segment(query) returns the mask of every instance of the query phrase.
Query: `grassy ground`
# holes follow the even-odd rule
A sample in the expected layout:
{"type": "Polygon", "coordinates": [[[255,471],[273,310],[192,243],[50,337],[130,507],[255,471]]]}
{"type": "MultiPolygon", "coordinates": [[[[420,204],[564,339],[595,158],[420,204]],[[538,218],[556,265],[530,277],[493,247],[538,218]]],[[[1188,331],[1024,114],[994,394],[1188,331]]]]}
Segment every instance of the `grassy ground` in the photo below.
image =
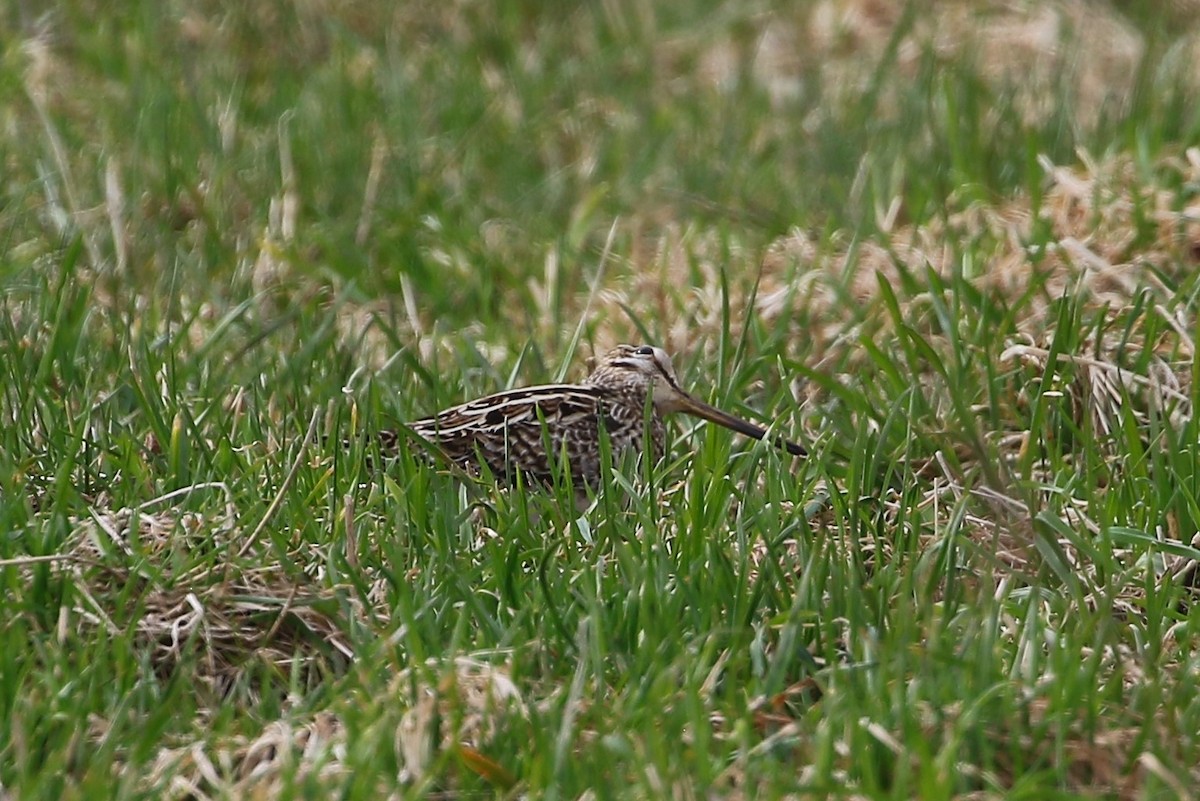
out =
{"type": "Polygon", "coordinates": [[[1195,4],[871,3],[606,2],[564,11],[534,3],[80,3],[42,13],[30,2],[0,8],[0,292],[0,798],[185,797],[843,797],[1188,798],[1200,782],[1199,437],[1196,419],[1200,219],[1195,4]],[[617,469],[595,510],[577,517],[571,497],[471,488],[413,458],[373,468],[371,431],[504,386],[580,377],[586,357],[620,340],[662,343],[697,394],[807,442],[812,456],[796,461],[718,430],[676,425],[672,454],[646,475],[617,469]]]}

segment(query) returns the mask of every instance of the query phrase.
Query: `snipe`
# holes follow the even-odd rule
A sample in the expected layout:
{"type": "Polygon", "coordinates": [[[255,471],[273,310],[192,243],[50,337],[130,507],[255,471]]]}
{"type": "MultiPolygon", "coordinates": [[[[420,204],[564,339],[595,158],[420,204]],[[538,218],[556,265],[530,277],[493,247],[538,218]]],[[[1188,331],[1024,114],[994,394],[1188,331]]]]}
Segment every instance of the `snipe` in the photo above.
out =
{"type": "MultiPolygon", "coordinates": [[[[760,440],[767,435],[765,429],[700,401],[680,387],[669,355],[658,347],[619,345],[597,360],[593,370],[582,384],[552,384],[505,391],[455,406],[407,425],[409,429],[437,447],[451,461],[471,472],[478,472],[482,462],[500,480],[511,484],[519,472],[529,482],[551,483],[556,459],[565,458],[576,490],[598,485],[601,463],[601,428],[607,433],[614,458],[628,450],[647,452],[652,460],[664,451],[664,416],[677,412],[692,415],[760,440]],[[651,404],[647,427],[646,414],[648,396],[651,404]]],[[[796,456],[807,454],[800,445],[778,437],[773,442],[796,456]]],[[[382,444],[386,450],[400,442],[398,432],[384,432],[382,444]]]]}

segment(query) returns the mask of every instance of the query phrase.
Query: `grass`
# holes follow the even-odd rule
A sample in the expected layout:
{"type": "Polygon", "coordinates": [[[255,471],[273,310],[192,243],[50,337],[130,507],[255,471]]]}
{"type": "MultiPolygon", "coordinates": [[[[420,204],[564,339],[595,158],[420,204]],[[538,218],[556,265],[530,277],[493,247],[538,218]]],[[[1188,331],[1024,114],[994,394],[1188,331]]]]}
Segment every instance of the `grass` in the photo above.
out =
{"type": "Polygon", "coordinates": [[[1196,317],[1200,115],[1194,110],[1196,30],[1186,13],[1151,4],[1014,6],[691,2],[550,9],[531,4],[127,4],[67,3],[41,18],[25,3],[1,11],[0,152],[7,173],[0,205],[0,719],[0,797],[397,797],[1187,797],[1200,774],[1196,593],[1199,544],[1196,317]],[[382,469],[372,432],[506,386],[579,377],[585,357],[617,341],[654,341],[672,350],[683,382],[714,402],[804,440],[812,455],[799,461],[717,430],[676,424],[671,454],[655,466],[615,465],[592,512],[579,516],[569,491],[502,492],[461,482],[410,454],[382,469]]]}

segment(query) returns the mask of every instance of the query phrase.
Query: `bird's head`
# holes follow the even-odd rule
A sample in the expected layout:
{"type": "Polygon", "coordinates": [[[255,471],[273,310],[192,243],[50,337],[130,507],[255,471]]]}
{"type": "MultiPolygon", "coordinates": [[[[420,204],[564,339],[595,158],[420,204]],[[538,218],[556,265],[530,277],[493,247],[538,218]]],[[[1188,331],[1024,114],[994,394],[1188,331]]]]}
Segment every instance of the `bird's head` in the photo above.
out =
{"type": "MultiPolygon", "coordinates": [[[[757,439],[762,439],[767,432],[763,428],[722,411],[694,397],[680,387],[671,359],[663,349],[647,345],[619,345],[597,360],[586,383],[592,386],[617,390],[633,389],[651,396],[657,415],[665,415],[680,412],[695,416],[757,439]]],[[[794,455],[804,455],[805,451],[800,445],[778,438],[776,443],[794,455]]]]}
{"type": "Polygon", "coordinates": [[[587,383],[592,385],[617,389],[633,389],[650,394],[656,410],[661,416],[686,409],[682,400],[689,397],[679,386],[670,356],[662,349],[650,346],[619,345],[597,360],[587,383]]]}

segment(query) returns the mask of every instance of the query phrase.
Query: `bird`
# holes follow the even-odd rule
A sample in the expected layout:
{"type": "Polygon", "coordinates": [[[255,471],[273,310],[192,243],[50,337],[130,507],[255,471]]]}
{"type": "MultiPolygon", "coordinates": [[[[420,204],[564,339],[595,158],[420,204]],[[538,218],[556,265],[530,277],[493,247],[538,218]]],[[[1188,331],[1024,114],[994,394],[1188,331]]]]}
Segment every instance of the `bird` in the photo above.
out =
{"type": "MultiPolygon", "coordinates": [[[[660,347],[624,345],[614,347],[594,362],[594,368],[582,383],[537,385],[500,392],[455,406],[408,424],[406,429],[426,441],[452,463],[477,476],[484,466],[500,482],[513,486],[521,475],[526,483],[553,484],[557,465],[568,470],[577,494],[599,486],[602,466],[601,431],[606,432],[614,461],[627,451],[645,453],[652,461],[664,452],[665,416],[677,413],[692,415],[756,439],[767,437],[766,429],[709,405],[681,388],[669,355],[660,347]]],[[[380,432],[380,451],[394,451],[405,438],[399,430],[380,432]]],[[[808,452],[800,445],[777,436],[771,441],[792,455],[805,456],[808,452]]]]}

